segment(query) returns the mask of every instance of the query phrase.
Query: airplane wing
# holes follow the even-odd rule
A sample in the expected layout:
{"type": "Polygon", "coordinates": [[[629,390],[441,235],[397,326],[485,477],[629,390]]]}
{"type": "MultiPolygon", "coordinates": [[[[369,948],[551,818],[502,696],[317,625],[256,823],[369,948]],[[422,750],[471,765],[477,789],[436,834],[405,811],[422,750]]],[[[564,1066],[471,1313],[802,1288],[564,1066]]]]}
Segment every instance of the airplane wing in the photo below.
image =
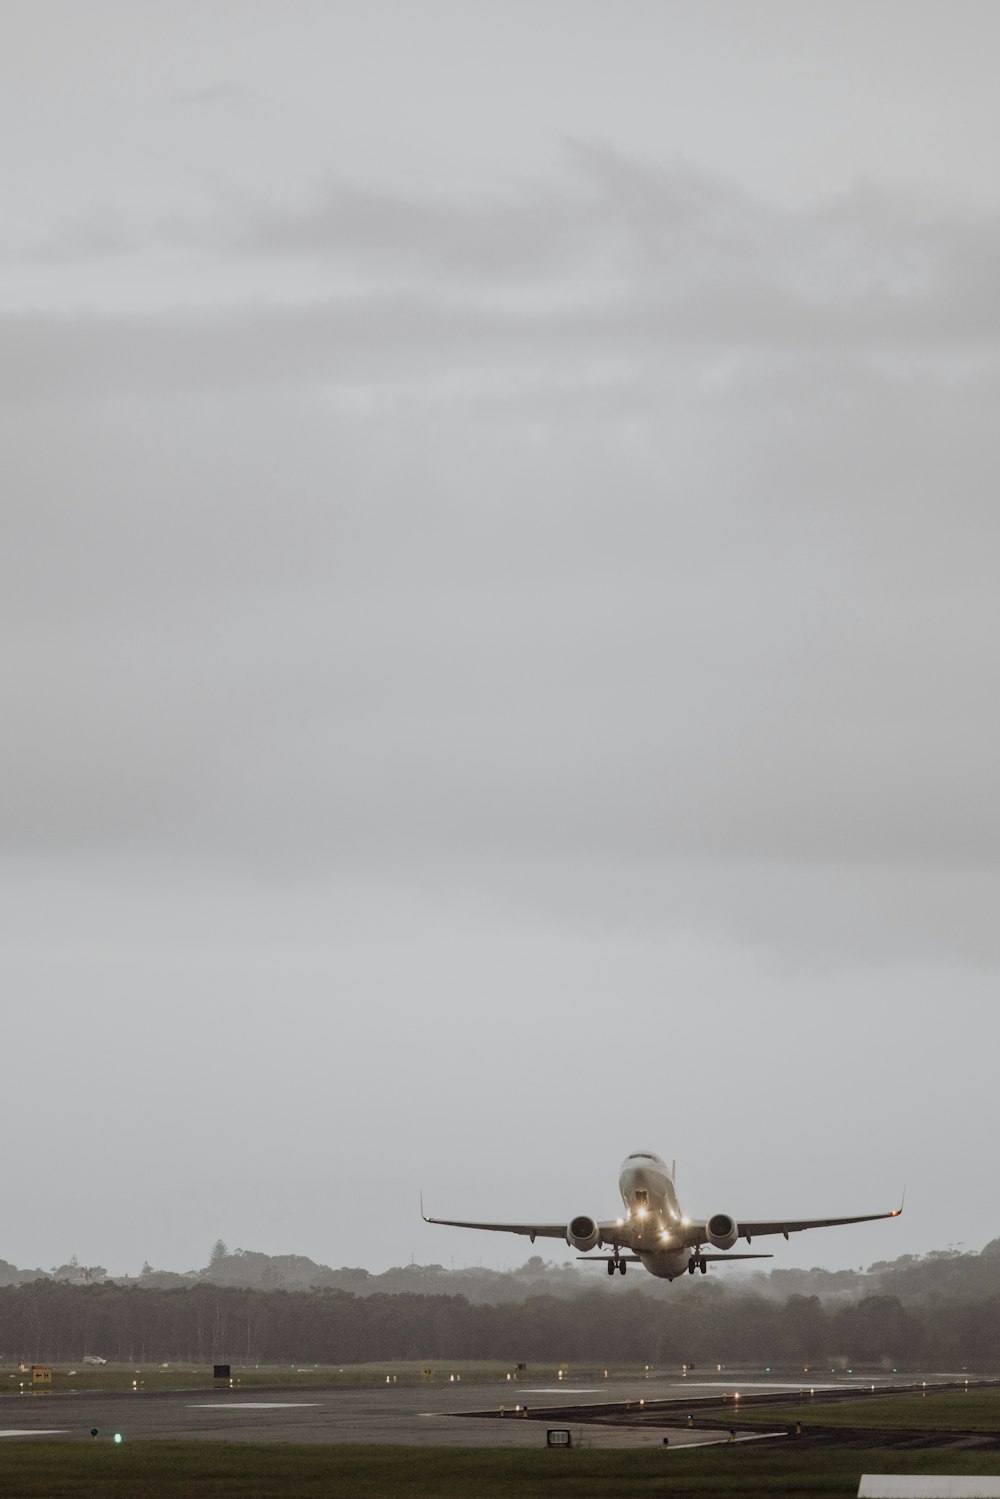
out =
{"type": "MultiPolygon", "coordinates": [[[[875,1214],[802,1220],[798,1219],[751,1221],[739,1219],[739,1237],[751,1243],[754,1237],[782,1234],[787,1240],[791,1233],[816,1228],[825,1228],[898,1217],[902,1212],[902,1206],[894,1210],[875,1214]]],[[[685,1239],[687,1243],[705,1242],[706,1222],[694,1222],[685,1230],[685,1239]]]]}
{"type": "MultiPolygon", "coordinates": [[[[464,1220],[447,1220],[425,1215],[421,1199],[421,1216],[425,1222],[443,1226],[451,1226],[489,1231],[508,1232],[528,1236],[532,1243],[537,1238],[554,1238],[569,1244],[566,1222],[543,1224],[496,1223],[464,1220]]],[[[597,1223],[604,1244],[616,1242],[624,1244],[630,1242],[627,1230],[615,1221],[610,1220],[597,1223]]]]}
{"type": "Polygon", "coordinates": [[[509,1232],[528,1236],[533,1243],[537,1237],[561,1239],[566,1242],[567,1232],[567,1223],[551,1224],[534,1224],[492,1223],[462,1220],[446,1220],[426,1215],[421,1209],[421,1216],[425,1222],[433,1224],[491,1231],[509,1232]]]}

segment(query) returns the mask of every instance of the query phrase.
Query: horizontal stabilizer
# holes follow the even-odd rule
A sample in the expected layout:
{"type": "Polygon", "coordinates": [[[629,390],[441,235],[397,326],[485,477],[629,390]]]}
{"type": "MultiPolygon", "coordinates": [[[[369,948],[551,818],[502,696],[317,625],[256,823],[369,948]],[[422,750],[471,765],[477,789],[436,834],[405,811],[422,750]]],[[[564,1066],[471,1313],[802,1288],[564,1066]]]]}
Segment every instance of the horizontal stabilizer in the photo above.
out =
{"type": "Polygon", "coordinates": [[[697,1259],[704,1261],[717,1261],[721,1262],[767,1258],[773,1258],[773,1254],[759,1253],[735,1254],[728,1252],[721,1253],[702,1253],[697,1259]]]}
{"type": "Polygon", "coordinates": [[[596,1255],[589,1254],[585,1255],[578,1255],[577,1258],[585,1262],[594,1263],[642,1263],[638,1255],[620,1255],[617,1262],[613,1256],[596,1255]]]}

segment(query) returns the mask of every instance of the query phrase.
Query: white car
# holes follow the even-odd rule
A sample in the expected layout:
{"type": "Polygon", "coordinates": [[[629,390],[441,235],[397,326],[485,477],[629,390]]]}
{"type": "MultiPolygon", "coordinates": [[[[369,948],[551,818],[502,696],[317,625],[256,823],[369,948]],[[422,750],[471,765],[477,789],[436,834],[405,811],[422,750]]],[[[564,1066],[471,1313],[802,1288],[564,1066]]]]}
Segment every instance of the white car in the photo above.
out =
{"type": "Polygon", "coordinates": [[[107,1359],[103,1357],[94,1355],[88,1355],[83,1357],[83,1363],[89,1365],[95,1365],[102,1366],[107,1363],[107,1359]]]}

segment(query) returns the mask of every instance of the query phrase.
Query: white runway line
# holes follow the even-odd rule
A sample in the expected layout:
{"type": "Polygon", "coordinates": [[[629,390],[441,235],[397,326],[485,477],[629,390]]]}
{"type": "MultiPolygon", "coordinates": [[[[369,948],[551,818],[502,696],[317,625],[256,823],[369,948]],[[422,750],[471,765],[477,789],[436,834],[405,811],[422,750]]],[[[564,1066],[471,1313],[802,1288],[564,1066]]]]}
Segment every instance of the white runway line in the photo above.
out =
{"type": "Polygon", "coordinates": [[[772,1431],[765,1431],[757,1433],[740,1433],[734,1439],[728,1436],[715,1438],[701,1442],[694,1442],[686,1445],[706,1446],[713,1445],[734,1445],[761,1440],[783,1437],[788,1437],[787,1429],[772,1431]]]}
{"type": "Polygon", "coordinates": [[[66,1429],[2,1429],[0,1432],[0,1439],[11,1437],[34,1436],[41,1436],[61,1434],[65,1434],[66,1429]]]}
{"type": "Polygon", "coordinates": [[[270,1410],[300,1408],[318,1408],[322,1402],[234,1402],[210,1401],[189,1404],[187,1408],[192,1409],[233,1410],[270,1410]]]}

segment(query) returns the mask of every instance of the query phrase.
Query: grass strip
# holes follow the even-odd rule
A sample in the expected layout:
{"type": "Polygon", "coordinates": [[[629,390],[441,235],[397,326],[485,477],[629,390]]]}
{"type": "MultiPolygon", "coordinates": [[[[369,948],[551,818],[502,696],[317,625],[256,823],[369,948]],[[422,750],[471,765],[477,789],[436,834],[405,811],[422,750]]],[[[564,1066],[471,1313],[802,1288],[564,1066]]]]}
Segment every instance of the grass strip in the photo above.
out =
{"type": "Polygon", "coordinates": [[[790,1447],[720,1449],[694,1451],[655,1449],[638,1452],[309,1446],[160,1442],[122,1444],[13,1440],[0,1446],[0,1490],[7,1499],[82,1499],[99,1493],[103,1499],[273,1499],[330,1499],[341,1494],[356,1499],[508,1499],[592,1499],[596,1493],[614,1493],[617,1499],[668,1494],[675,1499],[707,1499],[711,1496],[754,1494],[754,1499],[783,1499],[805,1495],[855,1496],[862,1472],[892,1472],[981,1474],[997,1472],[996,1455],[948,1451],[897,1452],[825,1450],[807,1454],[790,1447]]]}
{"type": "MultiPolygon", "coordinates": [[[[1000,1432],[1000,1389],[972,1390],[897,1395],[874,1393],[847,1400],[825,1401],[820,1397],[804,1396],[786,1403],[761,1407],[731,1403],[719,1423],[724,1425],[730,1413],[740,1426],[749,1424],[765,1427],[790,1425],[799,1420],[805,1426],[877,1430],[984,1432],[1000,1432]]],[[[707,1425],[711,1418],[706,1414],[704,1420],[707,1425]]]]}

